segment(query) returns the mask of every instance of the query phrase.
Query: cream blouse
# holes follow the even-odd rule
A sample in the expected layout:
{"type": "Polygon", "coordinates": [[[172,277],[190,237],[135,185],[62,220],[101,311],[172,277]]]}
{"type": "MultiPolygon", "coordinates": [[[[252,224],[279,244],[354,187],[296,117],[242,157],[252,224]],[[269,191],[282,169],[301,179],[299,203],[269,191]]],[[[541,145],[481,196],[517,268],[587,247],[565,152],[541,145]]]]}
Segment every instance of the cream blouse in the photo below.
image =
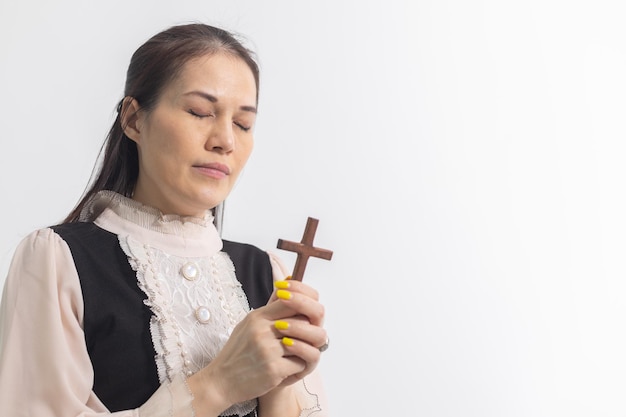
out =
{"type": "MultiPolygon", "coordinates": [[[[114,193],[105,191],[98,194],[85,209],[81,220],[90,221],[116,235],[133,268],[137,273],[138,285],[148,296],[147,303],[155,315],[151,326],[161,387],[138,409],[110,413],[92,390],[94,375],[83,332],[83,301],[79,278],[68,244],[50,228],[38,230],[30,234],[18,245],[9,269],[0,306],[0,415],[15,417],[92,417],[110,415],[118,417],[193,417],[194,413],[191,405],[193,398],[186,384],[186,377],[204,367],[220,350],[233,328],[249,311],[247,300],[236,280],[230,258],[222,250],[222,243],[209,212],[204,219],[162,215],[159,211],[114,193]],[[210,277],[209,284],[199,285],[189,278],[198,274],[210,277]],[[209,295],[220,292],[221,306],[209,295]],[[199,343],[210,348],[198,350],[199,343]],[[180,271],[184,279],[171,271],[180,271]]],[[[319,375],[315,372],[297,385],[298,399],[303,410],[300,416],[328,417],[325,397],[319,375]]],[[[268,252],[275,280],[282,280],[289,272],[277,256],[268,252]]],[[[232,406],[228,411],[245,413],[256,405],[253,401],[232,406]]]]}

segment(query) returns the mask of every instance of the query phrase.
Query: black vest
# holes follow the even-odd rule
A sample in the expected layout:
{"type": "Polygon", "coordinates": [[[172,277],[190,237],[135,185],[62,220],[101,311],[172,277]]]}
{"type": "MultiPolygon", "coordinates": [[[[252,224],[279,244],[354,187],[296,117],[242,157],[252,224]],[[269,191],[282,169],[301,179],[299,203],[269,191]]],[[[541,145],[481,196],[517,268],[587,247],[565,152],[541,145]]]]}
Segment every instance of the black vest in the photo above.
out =
{"type": "MultiPolygon", "coordinates": [[[[136,273],[132,270],[126,255],[120,247],[117,235],[103,229],[92,223],[71,223],[51,227],[69,246],[79,276],[84,303],[84,329],[86,345],[94,371],[94,392],[111,412],[137,408],[147,401],[160,385],[155,360],[155,352],[149,328],[152,312],[143,302],[148,298],[137,285],[136,273]]],[[[230,257],[235,267],[236,277],[241,283],[251,308],[257,308],[265,305],[273,290],[272,268],[267,253],[254,246],[223,240],[223,249],[230,257]]]]}

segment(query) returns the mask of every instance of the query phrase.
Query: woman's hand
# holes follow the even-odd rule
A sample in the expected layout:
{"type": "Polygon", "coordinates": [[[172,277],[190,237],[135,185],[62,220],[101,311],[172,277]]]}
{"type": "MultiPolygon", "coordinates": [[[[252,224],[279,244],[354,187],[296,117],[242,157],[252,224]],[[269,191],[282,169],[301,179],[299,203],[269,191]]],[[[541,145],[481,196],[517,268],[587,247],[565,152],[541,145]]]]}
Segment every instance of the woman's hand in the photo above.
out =
{"type": "Polygon", "coordinates": [[[326,342],[326,333],[322,326],[324,319],[324,308],[319,302],[317,292],[307,285],[297,281],[279,281],[276,286],[280,288],[275,291],[267,305],[251,312],[237,325],[224,347],[209,365],[188,379],[189,386],[194,396],[194,407],[199,415],[216,415],[233,404],[261,396],[278,387],[285,387],[294,383],[313,371],[319,362],[320,352],[318,347],[326,342]]]}
{"type": "Polygon", "coordinates": [[[281,382],[282,386],[290,385],[302,378],[314,370],[320,359],[320,348],[327,340],[327,334],[323,328],[324,318],[324,307],[319,302],[319,293],[311,287],[299,281],[286,280],[275,282],[276,290],[270,299],[269,303],[281,301],[285,306],[293,311],[292,315],[274,321],[274,327],[278,337],[282,337],[282,342],[284,346],[286,356],[294,356],[303,361],[305,367],[302,371],[292,375],[281,382]]]}

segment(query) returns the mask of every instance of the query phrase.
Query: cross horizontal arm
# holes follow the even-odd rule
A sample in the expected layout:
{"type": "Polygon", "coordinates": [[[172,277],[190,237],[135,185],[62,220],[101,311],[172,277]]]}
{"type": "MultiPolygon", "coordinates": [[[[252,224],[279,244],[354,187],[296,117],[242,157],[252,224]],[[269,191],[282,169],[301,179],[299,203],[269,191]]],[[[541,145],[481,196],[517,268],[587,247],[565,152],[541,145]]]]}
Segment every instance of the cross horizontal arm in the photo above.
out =
{"type": "Polygon", "coordinates": [[[315,257],[327,260],[331,260],[333,252],[329,250],[314,247],[313,242],[315,234],[317,228],[318,220],[313,218],[309,217],[305,229],[301,243],[278,239],[277,248],[297,253],[297,257],[293,273],[292,274],[292,279],[301,281],[303,277],[307,262],[309,257],[315,257]]]}

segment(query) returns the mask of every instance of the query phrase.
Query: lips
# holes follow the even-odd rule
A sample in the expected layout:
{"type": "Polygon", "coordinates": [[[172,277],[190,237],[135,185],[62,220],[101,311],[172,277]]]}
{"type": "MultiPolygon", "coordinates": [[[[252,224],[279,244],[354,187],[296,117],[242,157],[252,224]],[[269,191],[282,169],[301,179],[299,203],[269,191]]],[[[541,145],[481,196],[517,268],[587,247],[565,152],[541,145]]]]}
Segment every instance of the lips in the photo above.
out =
{"type": "Polygon", "coordinates": [[[204,164],[200,164],[194,165],[194,168],[203,174],[213,178],[223,178],[226,176],[230,175],[230,168],[226,165],[219,163],[208,163],[204,164]]]}

